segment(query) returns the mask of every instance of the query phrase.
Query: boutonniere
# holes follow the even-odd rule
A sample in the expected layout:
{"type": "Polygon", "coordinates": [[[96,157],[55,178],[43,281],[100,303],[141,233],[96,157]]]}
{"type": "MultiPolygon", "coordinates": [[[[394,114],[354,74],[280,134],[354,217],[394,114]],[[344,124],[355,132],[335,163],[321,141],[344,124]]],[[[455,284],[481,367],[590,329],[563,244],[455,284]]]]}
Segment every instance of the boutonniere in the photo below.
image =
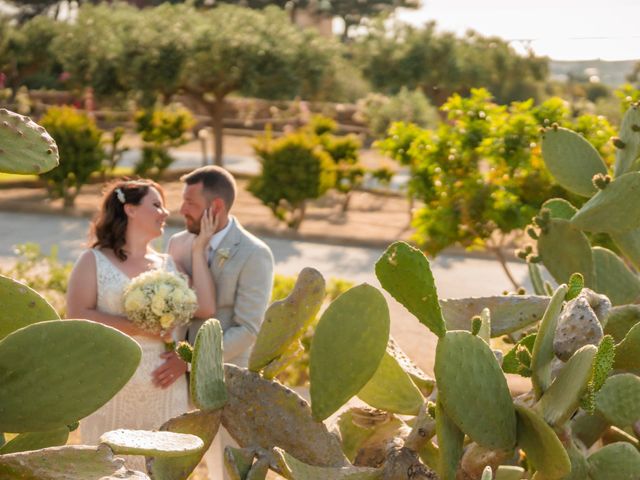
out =
{"type": "Polygon", "coordinates": [[[218,268],[220,268],[224,265],[225,261],[229,258],[230,254],[230,250],[227,248],[221,248],[223,249],[218,249],[217,248],[216,253],[219,258],[218,263],[218,268]]]}

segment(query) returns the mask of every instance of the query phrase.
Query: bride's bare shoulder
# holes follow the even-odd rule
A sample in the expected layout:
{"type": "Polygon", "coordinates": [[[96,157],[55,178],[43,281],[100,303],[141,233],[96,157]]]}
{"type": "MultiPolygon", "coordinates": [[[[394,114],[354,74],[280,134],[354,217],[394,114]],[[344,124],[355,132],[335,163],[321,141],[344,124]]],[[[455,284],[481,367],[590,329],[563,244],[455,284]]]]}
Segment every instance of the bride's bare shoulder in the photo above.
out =
{"type": "Polygon", "coordinates": [[[169,240],[167,251],[170,253],[177,253],[182,251],[185,249],[190,247],[190,243],[193,239],[193,234],[189,233],[186,229],[173,235],[169,240]]]}

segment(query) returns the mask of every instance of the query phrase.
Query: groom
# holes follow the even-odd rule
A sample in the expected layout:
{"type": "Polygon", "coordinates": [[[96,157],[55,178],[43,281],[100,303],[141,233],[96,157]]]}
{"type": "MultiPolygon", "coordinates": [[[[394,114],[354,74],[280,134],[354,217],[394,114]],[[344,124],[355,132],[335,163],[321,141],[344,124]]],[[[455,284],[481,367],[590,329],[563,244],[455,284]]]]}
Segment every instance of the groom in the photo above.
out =
{"type": "MultiPolygon", "coordinates": [[[[200,230],[200,221],[204,211],[209,208],[212,216],[218,218],[218,226],[209,243],[209,268],[215,284],[216,306],[215,318],[219,320],[223,331],[223,361],[247,368],[251,348],[256,338],[271,295],[274,264],[272,253],[266,244],[245,230],[230,212],[236,196],[236,184],[232,174],[220,167],[206,165],[180,178],[184,182],[183,201],[180,211],[186,222],[186,229],[170,237],[168,252],[183,270],[191,275],[191,243],[200,230]]],[[[205,321],[196,319],[189,324],[187,339],[193,345],[198,330],[205,321]]]]}
{"type": "MultiPolygon", "coordinates": [[[[180,212],[185,219],[187,229],[171,237],[167,251],[174,259],[179,268],[192,275],[192,242],[200,230],[201,219],[206,209],[217,222],[217,227],[209,243],[209,269],[215,285],[216,310],[214,317],[219,320],[223,331],[223,361],[243,367],[248,366],[250,352],[259,331],[271,294],[273,280],[274,260],[269,247],[242,227],[237,219],[230,214],[237,192],[235,180],[229,172],[217,166],[205,166],[197,169],[181,178],[184,183],[183,200],[180,212]]],[[[233,441],[222,428],[212,446],[205,455],[210,479],[220,480],[228,478],[222,462],[223,447],[233,441]]],[[[173,353],[166,354],[166,363],[155,371],[160,375],[163,369],[171,369],[171,374],[182,375],[187,366],[173,353]]],[[[188,327],[187,340],[193,345],[198,330],[206,320],[194,319],[188,327]]]]}

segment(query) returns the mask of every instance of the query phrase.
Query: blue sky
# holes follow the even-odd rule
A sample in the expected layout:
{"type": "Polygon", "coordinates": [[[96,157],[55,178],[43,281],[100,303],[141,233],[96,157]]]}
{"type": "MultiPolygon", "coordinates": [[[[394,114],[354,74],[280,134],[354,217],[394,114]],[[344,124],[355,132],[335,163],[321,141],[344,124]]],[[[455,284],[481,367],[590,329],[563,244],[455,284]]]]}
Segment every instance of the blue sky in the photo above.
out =
{"type": "Polygon", "coordinates": [[[559,60],[575,60],[600,58],[606,60],[621,60],[640,59],[640,0],[537,0],[533,1],[511,0],[422,0],[423,6],[419,11],[402,10],[397,15],[397,19],[418,25],[430,20],[436,20],[440,29],[463,33],[470,28],[486,35],[496,35],[512,41],[512,45],[521,52],[528,43],[538,55],[546,55],[559,60]]]}

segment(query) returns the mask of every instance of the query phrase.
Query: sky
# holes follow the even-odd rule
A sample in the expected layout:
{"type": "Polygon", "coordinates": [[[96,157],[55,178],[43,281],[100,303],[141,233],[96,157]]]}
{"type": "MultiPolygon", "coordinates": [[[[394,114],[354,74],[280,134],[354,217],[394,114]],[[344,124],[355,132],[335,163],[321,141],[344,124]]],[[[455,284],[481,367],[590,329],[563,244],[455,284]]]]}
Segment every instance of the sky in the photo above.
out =
{"type": "Polygon", "coordinates": [[[472,29],[484,35],[495,35],[510,41],[516,51],[523,52],[528,44],[537,55],[545,55],[557,60],[590,60],[599,58],[605,60],[631,60],[640,59],[640,0],[471,0],[422,0],[422,7],[418,10],[399,10],[397,19],[419,26],[430,20],[436,20],[439,29],[463,34],[467,29],[472,29]]]}

